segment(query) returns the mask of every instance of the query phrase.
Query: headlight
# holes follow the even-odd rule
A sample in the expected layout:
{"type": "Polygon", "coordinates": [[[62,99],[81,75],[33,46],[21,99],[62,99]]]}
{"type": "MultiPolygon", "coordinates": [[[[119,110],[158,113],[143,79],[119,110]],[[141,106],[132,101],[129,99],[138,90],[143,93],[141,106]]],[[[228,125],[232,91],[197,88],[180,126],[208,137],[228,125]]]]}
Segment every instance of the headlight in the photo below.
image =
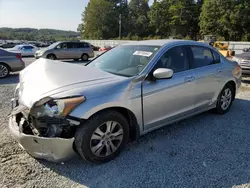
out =
{"type": "Polygon", "coordinates": [[[40,56],[42,56],[44,53],[44,51],[37,51],[36,54],[40,56]]]}
{"type": "Polygon", "coordinates": [[[66,116],[76,107],[80,104],[85,101],[85,97],[83,96],[76,96],[78,97],[65,98],[61,99],[57,99],[45,98],[36,103],[31,111],[32,114],[38,117],[44,116],[46,115],[51,117],[56,116],[66,116]]]}

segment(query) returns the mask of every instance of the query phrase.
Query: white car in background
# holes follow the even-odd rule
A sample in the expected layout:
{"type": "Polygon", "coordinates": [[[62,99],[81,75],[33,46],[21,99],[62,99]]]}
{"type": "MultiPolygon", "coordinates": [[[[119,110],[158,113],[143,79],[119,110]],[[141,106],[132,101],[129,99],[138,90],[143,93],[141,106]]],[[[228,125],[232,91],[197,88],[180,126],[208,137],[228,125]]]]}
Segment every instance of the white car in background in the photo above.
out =
{"type": "Polygon", "coordinates": [[[34,56],[37,50],[38,50],[40,49],[35,46],[28,44],[24,44],[22,45],[17,45],[13,48],[7,49],[5,49],[11,52],[14,52],[19,53],[23,56],[34,56]]]}

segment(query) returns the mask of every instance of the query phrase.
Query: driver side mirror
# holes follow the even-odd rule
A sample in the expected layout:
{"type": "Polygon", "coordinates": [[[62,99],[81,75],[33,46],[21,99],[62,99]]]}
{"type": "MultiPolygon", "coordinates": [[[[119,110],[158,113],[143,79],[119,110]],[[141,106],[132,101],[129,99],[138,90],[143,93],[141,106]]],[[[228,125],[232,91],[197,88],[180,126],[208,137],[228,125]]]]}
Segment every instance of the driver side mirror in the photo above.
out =
{"type": "Polygon", "coordinates": [[[153,72],[153,76],[157,79],[165,79],[170,78],[172,77],[174,72],[173,71],[172,69],[163,68],[159,68],[157,69],[153,72]]]}

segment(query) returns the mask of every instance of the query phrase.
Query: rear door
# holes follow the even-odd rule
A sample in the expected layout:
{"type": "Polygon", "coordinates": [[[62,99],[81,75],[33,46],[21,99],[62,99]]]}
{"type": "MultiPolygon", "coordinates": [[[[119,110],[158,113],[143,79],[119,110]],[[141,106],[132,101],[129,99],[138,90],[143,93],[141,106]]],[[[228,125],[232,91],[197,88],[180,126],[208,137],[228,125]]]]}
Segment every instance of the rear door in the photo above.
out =
{"type": "Polygon", "coordinates": [[[205,108],[207,108],[215,102],[219,93],[220,89],[220,75],[222,71],[222,67],[220,61],[220,56],[213,50],[209,48],[201,46],[190,46],[191,66],[192,69],[195,70],[195,75],[196,79],[195,83],[195,109],[197,110],[201,110],[205,108]]]}
{"type": "Polygon", "coordinates": [[[77,43],[69,42],[68,41],[67,46],[66,54],[65,54],[67,59],[73,59],[77,58],[77,49],[78,51],[76,44],[77,43]]]}

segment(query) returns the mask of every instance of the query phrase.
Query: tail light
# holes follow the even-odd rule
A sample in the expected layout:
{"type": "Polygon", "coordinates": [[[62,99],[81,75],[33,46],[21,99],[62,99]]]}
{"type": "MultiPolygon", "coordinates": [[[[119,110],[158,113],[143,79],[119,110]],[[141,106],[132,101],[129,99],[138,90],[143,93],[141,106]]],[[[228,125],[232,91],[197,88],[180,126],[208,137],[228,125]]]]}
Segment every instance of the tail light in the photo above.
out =
{"type": "Polygon", "coordinates": [[[22,58],[21,54],[16,54],[16,57],[21,60],[22,58]]]}

